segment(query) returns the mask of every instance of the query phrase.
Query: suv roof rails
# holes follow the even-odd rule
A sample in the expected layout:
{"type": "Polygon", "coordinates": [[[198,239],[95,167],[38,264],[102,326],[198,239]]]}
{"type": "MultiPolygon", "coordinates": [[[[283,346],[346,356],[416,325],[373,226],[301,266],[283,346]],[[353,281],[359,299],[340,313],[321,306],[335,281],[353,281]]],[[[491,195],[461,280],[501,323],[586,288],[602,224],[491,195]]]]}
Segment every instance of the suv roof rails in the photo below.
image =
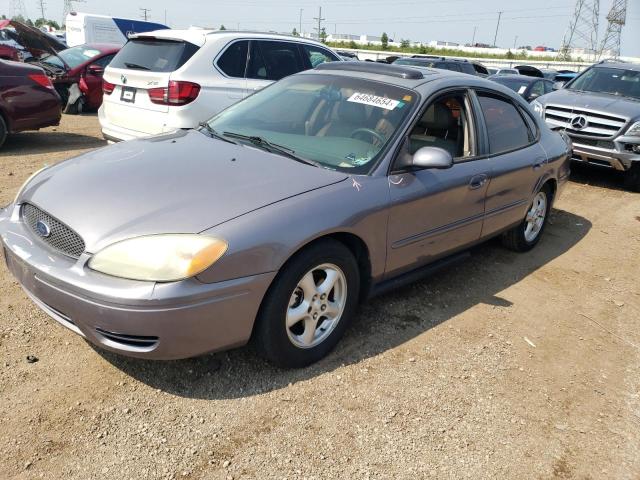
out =
{"type": "Polygon", "coordinates": [[[315,70],[326,70],[359,72],[383,75],[398,78],[415,80],[424,79],[423,73],[417,69],[399,66],[373,62],[327,62],[322,63],[315,67],[315,70]]]}
{"type": "Polygon", "coordinates": [[[409,58],[424,59],[437,60],[441,61],[445,61],[460,62],[465,63],[470,61],[466,59],[465,59],[446,57],[442,56],[424,55],[416,54],[418,55],[413,55],[409,58]]]}
{"type": "Polygon", "coordinates": [[[599,62],[598,63],[598,64],[611,63],[631,63],[620,59],[608,58],[606,59],[604,59],[599,62]]]}

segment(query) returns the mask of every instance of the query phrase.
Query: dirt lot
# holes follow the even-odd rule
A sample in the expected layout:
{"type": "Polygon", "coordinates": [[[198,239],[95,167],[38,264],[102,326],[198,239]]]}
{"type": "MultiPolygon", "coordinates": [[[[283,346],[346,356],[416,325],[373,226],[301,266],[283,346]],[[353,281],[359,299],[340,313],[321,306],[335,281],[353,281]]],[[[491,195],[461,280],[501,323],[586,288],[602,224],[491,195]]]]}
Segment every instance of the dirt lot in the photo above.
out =
{"type": "MultiPolygon", "coordinates": [[[[56,324],[30,302],[2,264],[0,274],[0,478],[99,479],[353,478],[358,479],[528,478],[640,479],[640,195],[620,190],[620,179],[614,173],[579,169],[558,204],[541,244],[528,255],[511,254],[494,241],[475,249],[470,260],[405,289],[371,301],[362,308],[357,322],[329,359],[301,371],[281,371],[266,364],[245,349],[185,361],[157,363],[125,359],[94,350],[80,338],[56,324]],[[40,361],[28,364],[26,356],[35,355],[40,361]]],[[[25,179],[44,163],[55,162],[102,145],[96,116],[65,117],[60,128],[16,136],[0,152],[0,204],[7,204],[25,179]]]]}

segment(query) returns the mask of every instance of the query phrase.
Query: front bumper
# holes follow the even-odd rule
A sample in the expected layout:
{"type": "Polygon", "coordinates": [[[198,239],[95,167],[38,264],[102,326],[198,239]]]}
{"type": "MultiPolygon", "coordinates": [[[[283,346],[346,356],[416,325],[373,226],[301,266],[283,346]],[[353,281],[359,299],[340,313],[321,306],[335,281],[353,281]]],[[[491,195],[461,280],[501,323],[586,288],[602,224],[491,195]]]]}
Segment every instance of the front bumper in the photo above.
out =
{"type": "Polygon", "coordinates": [[[84,254],[76,260],[57,253],[33,236],[15,214],[10,219],[8,210],[0,211],[0,246],[9,269],[33,301],[56,321],[99,347],[128,356],[162,360],[186,358],[243,345],[248,341],[262,299],[276,273],[267,273],[210,284],[203,283],[195,278],[164,284],[115,278],[92,271],[85,266],[90,255],[84,254]]]}
{"type": "MultiPolygon", "coordinates": [[[[582,139],[578,137],[571,137],[573,144],[573,153],[572,160],[582,162],[613,168],[620,171],[625,171],[630,169],[633,163],[640,162],[640,154],[627,149],[627,146],[634,144],[626,141],[624,137],[620,137],[614,141],[605,142],[611,144],[609,148],[588,144],[582,139]]],[[[638,142],[637,137],[631,141],[638,142]]]]}

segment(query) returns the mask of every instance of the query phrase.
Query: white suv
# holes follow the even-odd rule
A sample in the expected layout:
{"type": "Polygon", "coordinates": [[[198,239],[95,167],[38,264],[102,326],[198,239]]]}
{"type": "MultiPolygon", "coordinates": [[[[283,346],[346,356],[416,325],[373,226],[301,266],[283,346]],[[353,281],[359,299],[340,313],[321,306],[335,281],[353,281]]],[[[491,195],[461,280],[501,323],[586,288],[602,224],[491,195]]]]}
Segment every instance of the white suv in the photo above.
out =
{"type": "Polygon", "coordinates": [[[104,138],[114,141],[127,140],[166,132],[181,128],[193,128],[228,106],[281,78],[314,67],[322,62],[342,60],[337,54],[321,44],[312,40],[282,35],[240,32],[197,30],[161,30],[132,36],[106,69],[103,78],[104,100],[99,112],[99,118],[104,138]]]}

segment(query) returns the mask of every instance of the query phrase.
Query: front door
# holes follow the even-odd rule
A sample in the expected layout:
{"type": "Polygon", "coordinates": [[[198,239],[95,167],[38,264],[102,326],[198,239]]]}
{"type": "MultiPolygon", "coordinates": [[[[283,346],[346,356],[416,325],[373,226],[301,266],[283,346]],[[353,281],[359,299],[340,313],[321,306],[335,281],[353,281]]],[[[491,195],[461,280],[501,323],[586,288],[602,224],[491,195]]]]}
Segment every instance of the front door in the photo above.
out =
{"type": "Polygon", "coordinates": [[[413,127],[400,155],[412,155],[421,147],[437,147],[447,150],[454,158],[454,165],[448,169],[430,169],[389,175],[390,207],[388,230],[388,251],[386,275],[393,276],[425,264],[478,240],[481,234],[485,209],[485,197],[491,178],[491,168],[487,158],[477,158],[476,126],[469,99],[465,92],[452,92],[436,98],[425,110],[422,116],[413,127]]]}

